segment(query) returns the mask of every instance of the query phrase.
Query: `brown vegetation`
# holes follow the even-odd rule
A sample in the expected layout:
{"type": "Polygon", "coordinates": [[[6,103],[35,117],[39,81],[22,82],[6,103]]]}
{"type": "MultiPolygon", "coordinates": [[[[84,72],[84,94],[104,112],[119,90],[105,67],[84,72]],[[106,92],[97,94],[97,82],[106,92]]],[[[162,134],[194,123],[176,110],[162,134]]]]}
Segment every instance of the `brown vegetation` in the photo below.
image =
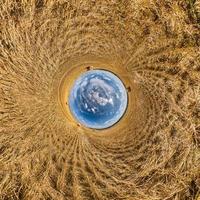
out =
{"type": "Polygon", "coordinates": [[[0,200],[7,200],[80,200],[116,200],[120,199],[129,200],[196,200],[200,198],[200,0],[194,0],[64,0],[0,0],[0,200]],[[115,69],[123,70],[123,74],[118,74],[131,82],[129,86],[132,100],[127,111],[127,118],[116,128],[109,129],[104,132],[92,132],[68,120],[63,112],[58,99],[59,84],[66,71],[80,65],[94,62],[111,66],[115,69]]]}

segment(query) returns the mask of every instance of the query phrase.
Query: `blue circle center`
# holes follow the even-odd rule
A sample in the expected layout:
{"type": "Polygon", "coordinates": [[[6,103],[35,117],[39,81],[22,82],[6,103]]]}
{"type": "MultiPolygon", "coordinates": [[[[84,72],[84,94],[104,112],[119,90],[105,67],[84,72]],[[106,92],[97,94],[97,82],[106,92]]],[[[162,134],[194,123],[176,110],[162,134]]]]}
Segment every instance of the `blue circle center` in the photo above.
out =
{"type": "Polygon", "coordinates": [[[75,82],[70,92],[69,99],[69,103],[70,111],[79,122],[83,125],[90,128],[98,129],[102,129],[107,128],[115,124],[123,115],[126,109],[127,105],[127,93],[125,88],[122,82],[117,76],[110,72],[103,70],[91,70],[81,75],[75,82]]]}

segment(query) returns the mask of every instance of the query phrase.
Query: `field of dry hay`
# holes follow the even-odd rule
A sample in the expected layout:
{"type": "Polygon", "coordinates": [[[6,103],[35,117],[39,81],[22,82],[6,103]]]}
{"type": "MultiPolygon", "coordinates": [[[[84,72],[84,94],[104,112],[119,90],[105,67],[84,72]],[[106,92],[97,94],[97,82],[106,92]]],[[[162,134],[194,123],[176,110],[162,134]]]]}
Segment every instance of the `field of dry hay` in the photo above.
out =
{"type": "Polygon", "coordinates": [[[0,0],[0,200],[7,200],[111,200],[195,200],[200,199],[200,0],[64,0],[0,0]],[[128,109],[129,118],[116,129],[108,129],[107,134],[95,133],[90,133],[82,127],[73,125],[64,115],[58,100],[59,83],[68,67],[78,66],[84,61],[106,63],[124,71],[122,76],[132,81],[131,90],[134,98],[128,109]]]}

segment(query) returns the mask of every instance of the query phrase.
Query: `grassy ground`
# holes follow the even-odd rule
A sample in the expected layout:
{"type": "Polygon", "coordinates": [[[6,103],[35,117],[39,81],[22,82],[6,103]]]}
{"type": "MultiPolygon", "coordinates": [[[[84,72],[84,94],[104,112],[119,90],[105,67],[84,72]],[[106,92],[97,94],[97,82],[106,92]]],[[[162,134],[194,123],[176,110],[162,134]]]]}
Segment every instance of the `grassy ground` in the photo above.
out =
{"type": "Polygon", "coordinates": [[[97,200],[200,200],[200,0],[188,0],[80,0],[0,0],[0,200],[97,200]],[[130,101],[126,116],[117,126],[102,132],[87,130],[68,119],[64,113],[58,97],[61,79],[66,76],[65,84],[73,78],[67,77],[65,72],[78,71],[80,66],[88,67],[88,63],[101,66],[117,73],[129,84],[130,92],[129,97],[130,101]]]}

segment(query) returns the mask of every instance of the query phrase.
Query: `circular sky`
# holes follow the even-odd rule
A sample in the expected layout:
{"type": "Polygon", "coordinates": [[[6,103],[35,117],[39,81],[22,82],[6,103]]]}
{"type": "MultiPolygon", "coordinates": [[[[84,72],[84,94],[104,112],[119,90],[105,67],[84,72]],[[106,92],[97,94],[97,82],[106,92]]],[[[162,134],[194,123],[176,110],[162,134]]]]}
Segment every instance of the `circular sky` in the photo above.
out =
{"type": "Polygon", "coordinates": [[[70,110],[73,115],[76,119],[78,121],[83,125],[90,128],[98,129],[102,129],[110,127],[120,120],[124,113],[126,109],[128,100],[127,93],[125,87],[122,82],[117,76],[110,72],[103,70],[91,70],[81,75],[75,82],[71,89],[69,97],[69,104],[70,110]]]}

